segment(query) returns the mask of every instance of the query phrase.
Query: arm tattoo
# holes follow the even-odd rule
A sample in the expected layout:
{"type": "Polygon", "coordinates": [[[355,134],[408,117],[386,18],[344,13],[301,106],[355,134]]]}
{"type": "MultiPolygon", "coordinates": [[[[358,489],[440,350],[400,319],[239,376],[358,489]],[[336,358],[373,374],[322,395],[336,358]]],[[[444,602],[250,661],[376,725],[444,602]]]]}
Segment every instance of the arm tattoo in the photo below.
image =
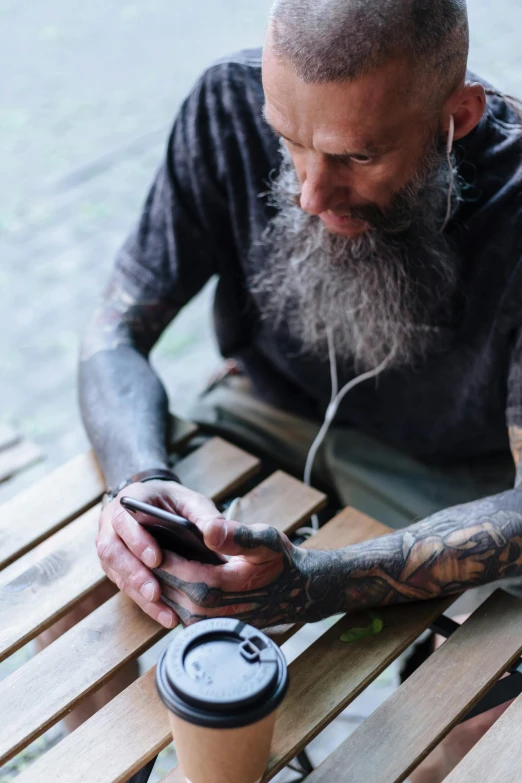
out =
{"type": "Polygon", "coordinates": [[[117,270],[100,306],[91,321],[83,342],[79,377],[80,407],[85,428],[99,460],[108,486],[114,487],[123,479],[140,470],[168,466],[167,443],[168,399],[165,390],[148,361],[148,354],[163,330],[174,316],[178,308],[163,299],[153,300],[132,288],[132,284],[117,270]]]}
{"type": "Polygon", "coordinates": [[[107,289],[100,305],[95,312],[89,325],[83,342],[81,360],[86,361],[100,351],[113,350],[121,345],[129,345],[135,347],[142,355],[147,355],[165,328],[175,316],[179,308],[163,298],[150,298],[141,292],[132,289],[131,285],[116,272],[107,289]]]}
{"type": "Polygon", "coordinates": [[[210,614],[228,614],[261,627],[296,621],[312,622],[336,613],[369,607],[442,597],[503,578],[522,575],[522,493],[517,489],[445,510],[403,530],[343,549],[327,552],[304,550],[294,546],[273,528],[256,533],[245,527],[238,528],[235,541],[246,548],[262,545],[280,554],[278,566],[265,582],[244,591],[230,592],[201,583],[188,583],[159,569],[158,575],[162,582],[190,599],[202,612],[188,611],[175,600],[167,600],[185,623],[194,622],[210,614]]]}

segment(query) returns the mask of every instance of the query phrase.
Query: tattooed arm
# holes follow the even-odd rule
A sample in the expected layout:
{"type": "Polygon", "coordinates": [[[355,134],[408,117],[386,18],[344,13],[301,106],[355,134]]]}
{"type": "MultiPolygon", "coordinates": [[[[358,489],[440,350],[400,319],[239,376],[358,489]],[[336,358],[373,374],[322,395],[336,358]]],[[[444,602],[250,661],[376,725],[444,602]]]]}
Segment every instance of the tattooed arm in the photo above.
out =
{"type": "MultiPolygon", "coordinates": [[[[497,495],[444,510],[403,530],[339,550],[324,552],[294,547],[285,536],[268,527],[248,527],[216,520],[208,524],[204,532],[208,545],[224,554],[235,555],[226,565],[217,567],[195,565],[176,557],[165,559],[157,573],[161,582],[165,599],[186,624],[213,615],[232,615],[261,627],[294,621],[314,621],[333,614],[363,608],[445,596],[506,577],[522,575],[522,489],[516,488],[497,495]]],[[[522,467],[518,459],[522,446],[522,428],[509,432],[519,475],[522,467]]]]}
{"type": "Polygon", "coordinates": [[[165,327],[175,315],[175,311],[165,300],[148,298],[128,282],[117,269],[105,295],[88,328],[83,345],[80,366],[80,405],[83,420],[109,486],[115,486],[123,479],[143,469],[167,467],[166,439],[168,404],[164,388],[148,362],[148,353],[165,327]]]}

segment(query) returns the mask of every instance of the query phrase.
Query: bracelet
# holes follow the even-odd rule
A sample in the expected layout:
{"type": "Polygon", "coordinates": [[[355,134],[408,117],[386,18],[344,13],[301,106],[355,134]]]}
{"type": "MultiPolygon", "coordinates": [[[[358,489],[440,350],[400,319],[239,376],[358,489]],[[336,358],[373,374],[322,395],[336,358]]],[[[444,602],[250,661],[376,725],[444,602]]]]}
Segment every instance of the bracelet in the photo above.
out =
{"type": "Polygon", "coordinates": [[[105,496],[106,502],[112,501],[119,493],[128,486],[134,483],[144,483],[148,481],[155,480],[173,481],[177,483],[182,483],[178,476],[174,472],[169,469],[159,468],[154,469],[154,468],[139,472],[127,479],[125,479],[114,489],[107,489],[105,496]]]}

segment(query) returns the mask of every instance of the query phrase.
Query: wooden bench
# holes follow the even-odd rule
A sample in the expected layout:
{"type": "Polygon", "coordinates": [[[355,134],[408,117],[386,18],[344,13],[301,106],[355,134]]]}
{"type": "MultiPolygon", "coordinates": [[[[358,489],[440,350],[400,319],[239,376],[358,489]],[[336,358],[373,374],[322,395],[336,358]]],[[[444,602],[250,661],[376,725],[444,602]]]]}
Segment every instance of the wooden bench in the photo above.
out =
{"type": "MultiPolygon", "coordinates": [[[[401,781],[518,658],[522,651],[522,610],[519,602],[504,593],[495,594],[309,777],[309,781],[344,781],[349,768],[351,781],[401,781]]],[[[105,580],[95,552],[94,539],[103,482],[92,453],[80,456],[2,507],[0,592],[0,657],[5,658],[57,620],[105,580]]],[[[2,730],[0,734],[0,764],[12,758],[75,707],[81,699],[109,680],[127,661],[135,659],[167,633],[123,594],[117,594],[0,683],[2,730]]],[[[367,621],[368,615],[342,617],[290,664],[291,687],[278,717],[271,758],[264,780],[269,781],[444,612],[453,599],[443,600],[379,609],[385,625],[380,634],[347,644],[339,640],[344,631],[367,621]]],[[[127,781],[172,741],[165,712],[155,692],[153,667],[69,736],[50,749],[16,778],[18,783],[112,783],[127,781]]],[[[219,501],[236,493],[257,472],[260,460],[219,438],[211,439],[175,465],[183,483],[219,501]]],[[[244,523],[265,522],[291,533],[325,504],[326,496],[278,470],[255,487],[242,498],[240,517],[244,523]]],[[[387,532],[387,528],[349,507],[332,519],[303,546],[326,549],[349,545],[387,532]]],[[[172,448],[185,444],[196,433],[193,426],[178,422],[172,448]]],[[[281,644],[299,630],[296,626],[274,630],[274,637],[281,644]]],[[[183,780],[175,768],[164,779],[165,783],[183,780]]]]}

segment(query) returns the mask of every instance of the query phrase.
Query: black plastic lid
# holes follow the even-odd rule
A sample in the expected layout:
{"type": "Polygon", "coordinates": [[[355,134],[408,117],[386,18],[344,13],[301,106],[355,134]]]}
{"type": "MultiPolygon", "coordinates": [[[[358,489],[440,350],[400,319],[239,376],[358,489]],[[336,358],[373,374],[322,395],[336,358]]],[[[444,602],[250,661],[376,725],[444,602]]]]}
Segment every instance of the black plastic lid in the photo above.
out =
{"type": "Polygon", "coordinates": [[[280,705],[288,686],[288,675],[285,659],[278,646],[267,636],[253,627],[229,618],[217,618],[203,621],[183,630],[164,651],[157,666],[156,683],[160,697],[169,710],[185,720],[206,727],[231,728],[249,725],[268,715],[280,705]]]}

